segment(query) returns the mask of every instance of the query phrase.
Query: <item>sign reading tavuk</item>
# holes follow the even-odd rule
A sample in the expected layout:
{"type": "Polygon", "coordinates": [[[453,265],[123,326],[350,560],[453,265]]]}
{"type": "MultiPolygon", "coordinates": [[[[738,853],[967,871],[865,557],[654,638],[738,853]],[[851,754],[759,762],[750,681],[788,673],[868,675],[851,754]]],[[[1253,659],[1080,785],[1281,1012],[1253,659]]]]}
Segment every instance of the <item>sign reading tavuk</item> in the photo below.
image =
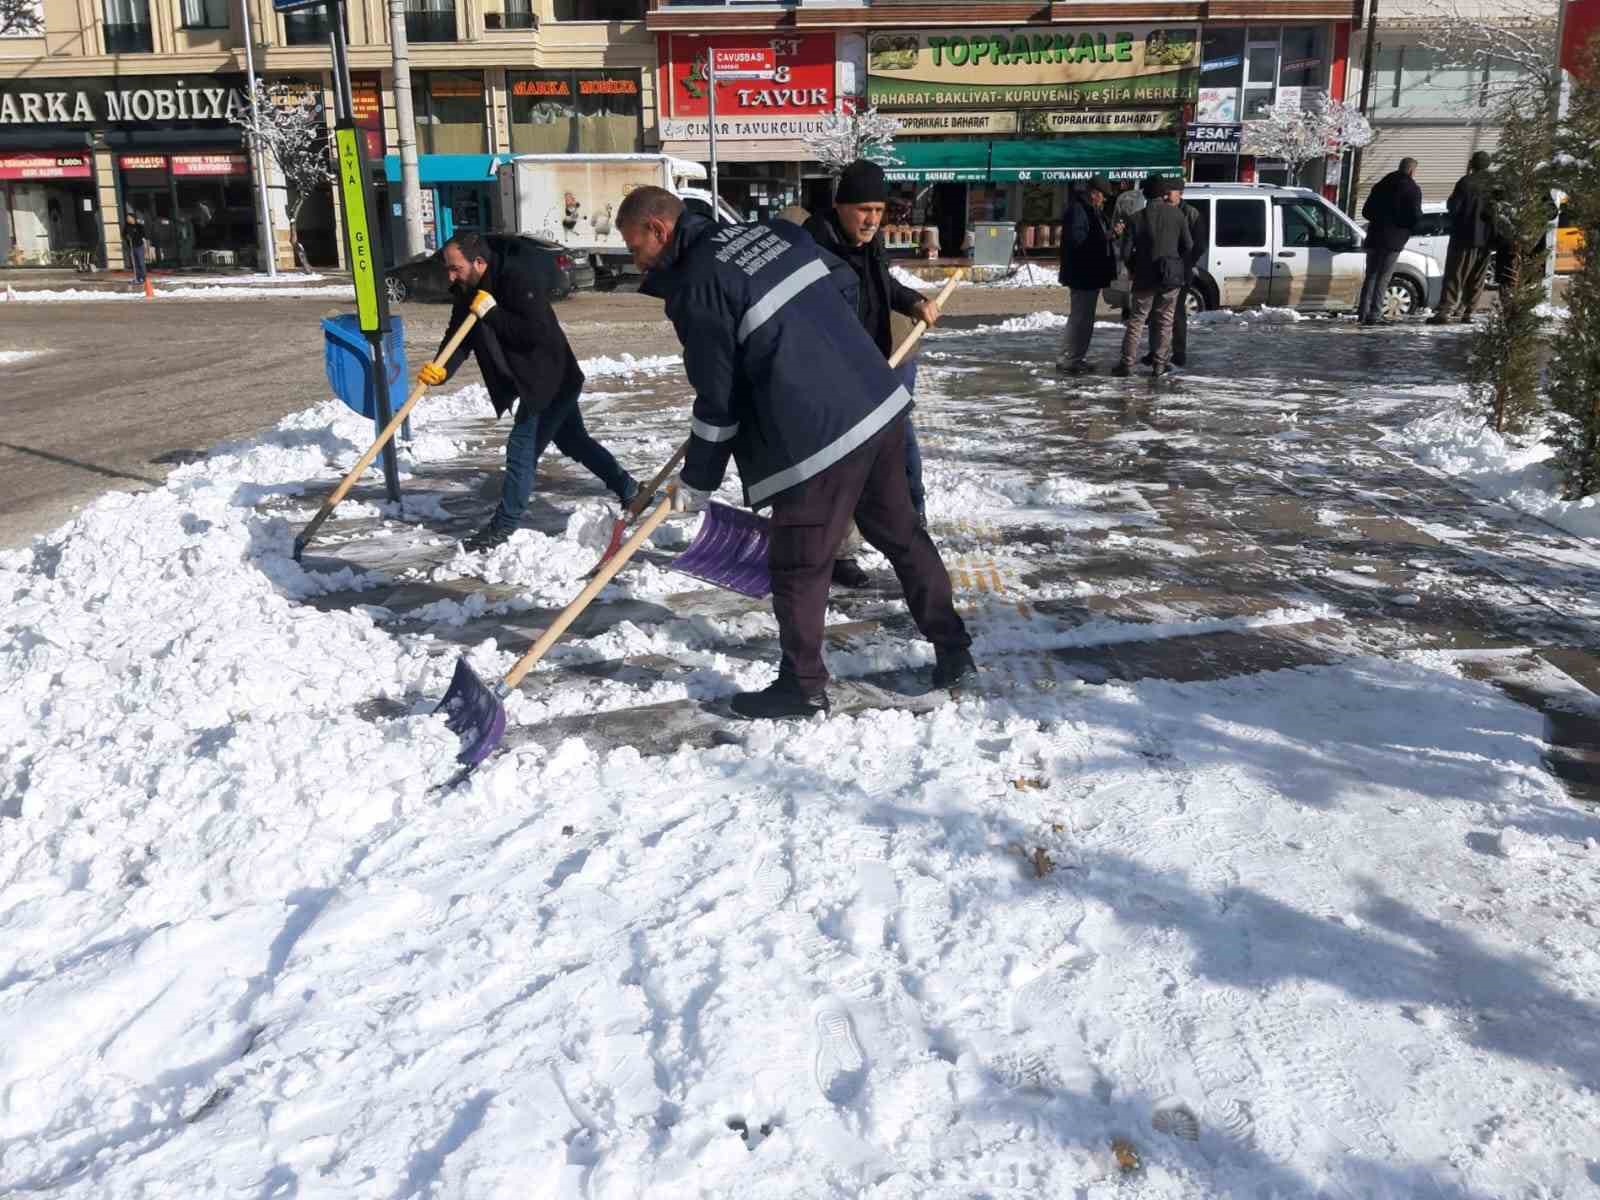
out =
{"type": "Polygon", "coordinates": [[[873,33],[868,44],[869,103],[886,109],[1007,106],[1100,107],[1135,104],[1176,104],[1195,98],[1199,48],[1198,27],[1102,26],[1039,30],[1020,28],[873,33]]]}
{"type": "Polygon", "coordinates": [[[659,97],[662,139],[704,139],[708,133],[708,50],[716,47],[720,67],[730,61],[770,67],[774,73],[772,80],[719,80],[716,102],[719,138],[788,139],[802,137],[821,127],[822,117],[834,111],[836,100],[835,36],[831,32],[795,34],[659,35],[659,97]]]}

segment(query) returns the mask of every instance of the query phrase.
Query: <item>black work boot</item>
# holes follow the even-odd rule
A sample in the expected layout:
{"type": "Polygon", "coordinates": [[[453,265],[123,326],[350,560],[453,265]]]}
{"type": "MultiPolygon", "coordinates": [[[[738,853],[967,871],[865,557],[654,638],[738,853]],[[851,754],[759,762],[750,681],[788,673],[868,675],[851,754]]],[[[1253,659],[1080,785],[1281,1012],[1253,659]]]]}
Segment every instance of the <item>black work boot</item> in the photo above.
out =
{"type": "Polygon", "coordinates": [[[513,527],[502,527],[491,524],[462,541],[462,548],[469,553],[494,549],[507,542],[515,531],[513,527]]]}
{"type": "Polygon", "coordinates": [[[932,686],[937,689],[950,689],[975,684],[977,680],[977,668],[970,651],[965,648],[947,648],[935,647],[936,659],[932,675],[932,686]]]}
{"type": "Polygon", "coordinates": [[[1110,375],[1117,378],[1127,378],[1132,374],[1129,366],[1120,362],[1110,370],[1110,375]]]}
{"type": "Polygon", "coordinates": [[[781,674],[774,683],[762,691],[736,694],[729,703],[734,713],[746,719],[778,719],[807,718],[818,713],[827,713],[831,708],[825,689],[810,693],[803,691],[792,676],[781,674]]]}
{"type": "Polygon", "coordinates": [[[869,587],[872,580],[853,557],[835,559],[832,570],[832,582],[844,588],[857,589],[869,587]]]}

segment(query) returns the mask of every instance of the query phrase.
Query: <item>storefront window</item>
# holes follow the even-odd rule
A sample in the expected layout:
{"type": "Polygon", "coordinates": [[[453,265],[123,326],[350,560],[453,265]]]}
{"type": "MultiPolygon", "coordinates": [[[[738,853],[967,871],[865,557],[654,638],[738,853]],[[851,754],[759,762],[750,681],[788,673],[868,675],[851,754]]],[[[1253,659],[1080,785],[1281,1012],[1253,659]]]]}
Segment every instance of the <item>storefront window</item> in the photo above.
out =
{"type": "Polygon", "coordinates": [[[1327,29],[1322,26],[1290,26],[1284,28],[1283,33],[1278,83],[1282,87],[1325,90],[1328,83],[1327,29]]]}
{"type": "MultiPolygon", "coordinates": [[[[1418,44],[1381,44],[1375,56],[1375,85],[1373,93],[1375,107],[1407,111],[1415,115],[1430,114],[1457,114],[1462,107],[1481,105],[1483,92],[1479,73],[1464,64],[1449,64],[1439,53],[1418,44]]],[[[1515,78],[1515,67],[1508,72],[1494,71],[1492,77],[1498,81],[1507,74],[1515,78]]]]}
{"type": "Polygon", "coordinates": [[[1202,64],[1195,121],[1200,124],[1219,123],[1235,123],[1239,121],[1239,91],[1244,79],[1245,34],[1242,29],[1217,28],[1206,32],[1203,44],[1202,64]]]}
{"type": "Polygon", "coordinates": [[[414,101],[419,152],[430,154],[482,154],[487,152],[486,115],[482,72],[446,71],[417,72],[414,78],[414,101]]]}
{"type": "Polygon", "coordinates": [[[594,70],[509,73],[507,82],[511,92],[512,148],[517,153],[609,153],[638,151],[641,144],[641,86],[639,72],[594,70]]]}

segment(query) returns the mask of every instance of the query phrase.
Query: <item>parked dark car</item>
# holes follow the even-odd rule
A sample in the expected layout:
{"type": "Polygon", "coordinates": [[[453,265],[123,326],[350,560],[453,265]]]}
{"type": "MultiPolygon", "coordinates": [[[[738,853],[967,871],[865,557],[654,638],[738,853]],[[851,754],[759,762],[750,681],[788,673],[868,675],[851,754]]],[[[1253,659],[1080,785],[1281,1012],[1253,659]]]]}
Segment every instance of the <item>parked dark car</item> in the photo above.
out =
{"type": "MultiPolygon", "coordinates": [[[[428,302],[447,302],[452,299],[441,250],[417,256],[405,263],[389,268],[384,275],[390,302],[413,300],[428,302]]],[[[565,299],[581,288],[594,288],[595,271],[586,254],[572,251],[555,243],[539,238],[519,235],[519,240],[537,249],[535,257],[545,275],[547,292],[552,302],[565,299]]]]}

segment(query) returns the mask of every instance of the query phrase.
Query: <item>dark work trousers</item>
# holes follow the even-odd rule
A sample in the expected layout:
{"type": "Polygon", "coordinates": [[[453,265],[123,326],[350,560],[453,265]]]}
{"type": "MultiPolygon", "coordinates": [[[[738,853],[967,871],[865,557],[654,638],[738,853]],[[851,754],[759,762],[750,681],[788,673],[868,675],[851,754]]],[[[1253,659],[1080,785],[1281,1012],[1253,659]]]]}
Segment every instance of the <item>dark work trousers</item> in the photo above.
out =
{"type": "Polygon", "coordinates": [[[1447,248],[1443,287],[1439,306],[1434,319],[1438,321],[1462,320],[1470,321],[1483,292],[1493,251],[1490,247],[1469,247],[1460,244],[1452,238],[1447,248]]]}
{"type": "Polygon", "coordinates": [[[1391,278],[1400,252],[1370,247],[1366,252],[1366,267],[1358,307],[1358,317],[1362,322],[1375,323],[1383,319],[1383,308],[1391,278]]]}
{"type": "Polygon", "coordinates": [[[938,648],[967,648],[972,641],[954,605],[950,579],[938,552],[912,506],[906,472],[907,419],[903,417],[847,457],[774,500],[770,526],[769,563],[782,657],[779,673],[794,679],[807,694],[823,690],[829,677],[822,654],[825,613],[835,552],[853,519],[867,542],[889,558],[905,595],[909,611],[923,635],[938,648]]]}
{"type": "Polygon", "coordinates": [[[146,277],[146,257],[145,246],[143,242],[129,243],[130,258],[135,282],[142,285],[146,277]]]}
{"type": "Polygon", "coordinates": [[[505,476],[501,499],[491,523],[494,528],[513,528],[517,526],[533,492],[538,460],[548,445],[553,442],[557,449],[589,470],[612,492],[623,498],[632,479],[609,452],[589,435],[579,409],[579,392],[575,392],[536,414],[518,415],[507,441],[505,476]]]}

